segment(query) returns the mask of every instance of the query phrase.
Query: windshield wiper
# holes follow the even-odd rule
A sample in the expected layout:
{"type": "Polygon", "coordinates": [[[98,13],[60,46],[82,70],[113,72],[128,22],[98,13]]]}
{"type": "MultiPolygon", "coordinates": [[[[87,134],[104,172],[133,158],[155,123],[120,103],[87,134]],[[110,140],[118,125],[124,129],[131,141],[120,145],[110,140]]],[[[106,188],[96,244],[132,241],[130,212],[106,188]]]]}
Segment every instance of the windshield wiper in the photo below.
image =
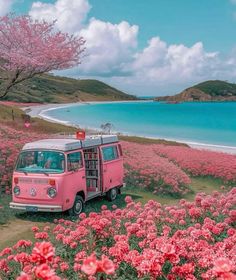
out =
{"type": "Polygon", "coordinates": [[[16,169],[16,171],[22,172],[26,175],[27,175],[29,174],[25,171],[21,169],[16,169]]]}
{"type": "Polygon", "coordinates": [[[41,173],[47,176],[48,176],[50,175],[46,172],[41,170],[36,170],[31,173],[41,173]]]}

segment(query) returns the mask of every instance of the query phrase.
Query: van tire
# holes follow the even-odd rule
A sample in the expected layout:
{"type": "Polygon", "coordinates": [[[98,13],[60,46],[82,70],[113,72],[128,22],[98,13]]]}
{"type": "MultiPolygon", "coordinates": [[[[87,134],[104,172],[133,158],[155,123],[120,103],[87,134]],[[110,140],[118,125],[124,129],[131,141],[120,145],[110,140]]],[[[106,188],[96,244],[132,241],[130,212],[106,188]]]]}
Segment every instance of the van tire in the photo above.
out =
{"type": "Polygon", "coordinates": [[[110,201],[114,201],[116,198],[118,193],[117,188],[113,188],[109,190],[106,194],[107,199],[110,201]]]}
{"type": "Polygon", "coordinates": [[[74,203],[72,208],[70,209],[69,210],[69,215],[72,216],[77,216],[81,214],[83,212],[84,208],[84,202],[83,198],[79,195],[76,195],[74,203]]]}

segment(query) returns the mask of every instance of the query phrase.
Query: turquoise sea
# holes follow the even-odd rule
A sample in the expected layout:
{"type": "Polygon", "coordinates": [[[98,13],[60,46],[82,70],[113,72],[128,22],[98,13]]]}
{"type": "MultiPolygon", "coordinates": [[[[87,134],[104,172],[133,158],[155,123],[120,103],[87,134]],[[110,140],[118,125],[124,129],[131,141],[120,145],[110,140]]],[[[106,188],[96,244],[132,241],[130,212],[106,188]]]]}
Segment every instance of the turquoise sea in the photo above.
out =
{"type": "Polygon", "coordinates": [[[113,131],[131,135],[143,136],[168,139],[188,142],[218,145],[231,146],[236,147],[236,102],[196,102],[175,104],[171,104],[149,101],[141,102],[127,102],[105,103],[94,103],[79,105],[76,104],[65,107],[51,109],[43,112],[42,115],[46,117],[74,124],[84,128],[100,128],[101,124],[108,123],[112,123],[114,127],[113,131]]]}

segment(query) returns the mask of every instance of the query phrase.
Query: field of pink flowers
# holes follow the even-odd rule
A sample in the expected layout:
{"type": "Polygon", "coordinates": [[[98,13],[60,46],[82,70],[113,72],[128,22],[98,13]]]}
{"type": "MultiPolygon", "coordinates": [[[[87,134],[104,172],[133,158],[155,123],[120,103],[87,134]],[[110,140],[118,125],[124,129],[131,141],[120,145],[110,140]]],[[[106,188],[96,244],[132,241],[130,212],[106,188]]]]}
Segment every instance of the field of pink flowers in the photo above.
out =
{"type": "MultiPolygon", "coordinates": [[[[198,150],[180,146],[168,146],[156,144],[140,144],[122,141],[124,153],[125,171],[127,183],[131,185],[149,188],[155,193],[182,194],[188,193],[188,186],[191,181],[189,175],[198,176],[211,176],[222,179],[227,182],[236,182],[236,156],[222,153],[198,150]]],[[[25,143],[39,139],[52,137],[46,134],[33,133],[29,130],[16,130],[7,126],[1,125],[0,130],[0,135],[1,139],[0,146],[0,191],[10,193],[11,185],[11,176],[16,158],[21,148],[25,143]]]]}
{"type": "Polygon", "coordinates": [[[55,221],[56,225],[44,227],[41,231],[38,227],[32,227],[35,237],[35,241],[19,240],[14,246],[6,248],[0,252],[0,278],[4,279],[30,280],[37,279],[45,280],[74,279],[144,279],[172,280],[183,279],[221,279],[236,280],[236,270],[236,187],[226,194],[215,192],[210,196],[202,193],[197,194],[194,202],[188,202],[184,200],[180,200],[179,204],[174,206],[163,206],[155,201],[151,200],[143,206],[139,203],[135,203],[130,197],[126,197],[126,207],[122,210],[113,205],[112,211],[103,206],[100,213],[81,214],[77,222],[62,220],[55,221]]]}
{"type": "Polygon", "coordinates": [[[154,153],[153,145],[145,145],[129,142],[122,142],[124,152],[124,159],[126,170],[125,170],[128,183],[137,186],[143,187],[143,186],[147,187],[152,186],[154,193],[160,193],[183,194],[188,190],[183,187],[189,185],[191,181],[188,175],[176,165],[170,161],[166,158],[160,156],[154,153]]]}
{"type": "Polygon", "coordinates": [[[224,153],[203,150],[199,150],[186,147],[177,146],[153,145],[153,152],[160,156],[164,156],[165,157],[176,164],[182,169],[190,173],[194,176],[212,176],[216,178],[220,178],[227,182],[229,181],[234,182],[236,181],[236,156],[224,153]]]}

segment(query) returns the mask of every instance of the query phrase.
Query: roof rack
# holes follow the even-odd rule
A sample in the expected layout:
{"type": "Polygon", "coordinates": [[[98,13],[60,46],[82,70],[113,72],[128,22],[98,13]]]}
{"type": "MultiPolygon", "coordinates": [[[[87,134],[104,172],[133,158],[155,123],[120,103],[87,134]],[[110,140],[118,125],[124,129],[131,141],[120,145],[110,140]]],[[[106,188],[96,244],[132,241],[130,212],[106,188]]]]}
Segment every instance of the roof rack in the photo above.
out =
{"type": "Polygon", "coordinates": [[[77,149],[84,148],[92,147],[101,145],[106,144],[118,142],[118,138],[117,135],[91,135],[86,137],[84,140],[80,140],[73,138],[48,139],[39,140],[37,141],[28,143],[24,145],[23,150],[29,150],[40,149],[45,150],[43,149],[51,150],[68,151],[77,149]]]}

